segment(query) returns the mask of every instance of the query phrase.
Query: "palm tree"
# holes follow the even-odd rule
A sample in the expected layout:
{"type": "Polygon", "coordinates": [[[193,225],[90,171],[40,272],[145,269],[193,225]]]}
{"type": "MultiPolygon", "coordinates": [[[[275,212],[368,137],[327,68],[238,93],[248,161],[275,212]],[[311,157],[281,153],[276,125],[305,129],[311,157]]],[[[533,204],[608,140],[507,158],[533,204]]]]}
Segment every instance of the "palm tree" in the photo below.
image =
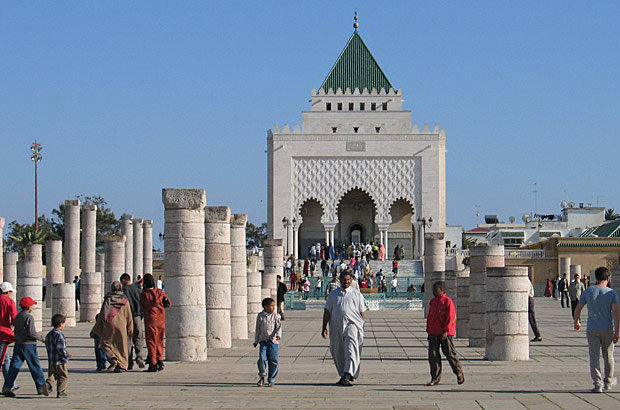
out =
{"type": "Polygon", "coordinates": [[[614,208],[607,208],[605,212],[605,220],[613,220],[620,219],[620,214],[616,213],[614,208]]]}
{"type": "Polygon", "coordinates": [[[22,259],[25,255],[25,249],[28,244],[43,244],[47,236],[47,232],[40,230],[29,229],[21,234],[16,236],[10,234],[9,239],[15,244],[14,246],[22,259]]]}

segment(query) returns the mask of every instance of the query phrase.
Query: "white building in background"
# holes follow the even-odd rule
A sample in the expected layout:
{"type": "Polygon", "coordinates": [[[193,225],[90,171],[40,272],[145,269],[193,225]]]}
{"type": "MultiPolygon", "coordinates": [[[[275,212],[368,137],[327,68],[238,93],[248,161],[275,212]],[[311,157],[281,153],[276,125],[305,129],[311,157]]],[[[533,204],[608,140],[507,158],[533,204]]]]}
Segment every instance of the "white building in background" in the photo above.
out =
{"type": "Polygon", "coordinates": [[[312,90],[310,109],[302,112],[302,124],[292,127],[275,125],[268,133],[268,237],[285,239],[287,253],[305,256],[309,244],[319,242],[332,244],[371,241],[385,243],[388,257],[396,245],[404,245],[406,258],[422,254],[423,232],[443,232],[446,224],[445,130],[435,127],[412,125],[411,111],[402,109],[403,95],[401,90],[394,88],[375,60],[356,29],[318,91],[312,90]],[[433,222],[423,227],[418,218],[433,222]]]}

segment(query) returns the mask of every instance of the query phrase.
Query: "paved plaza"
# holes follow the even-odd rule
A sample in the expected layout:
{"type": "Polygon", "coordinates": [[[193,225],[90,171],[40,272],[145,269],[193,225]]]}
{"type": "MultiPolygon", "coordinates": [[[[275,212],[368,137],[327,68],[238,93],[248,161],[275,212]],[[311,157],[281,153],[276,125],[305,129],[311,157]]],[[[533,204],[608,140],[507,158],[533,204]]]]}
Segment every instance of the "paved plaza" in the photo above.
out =
{"type": "MultiPolygon", "coordinates": [[[[76,328],[65,329],[69,348],[75,357],[70,361],[69,399],[38,396],[25,365],[19,379],[18,399],[0,398],[0,408],[99,408],[110,407],[133,408],[211,408],[388,409],[559,409],[620,409],[620,387],[610,393],[596,394],[588,392],[592,386],[589,375],[585,332],[573,332],[570,309],[560,309],[558,302],[536,297],[537,314],[544,341],[531,346],[529,362],[488,362],[483,359],[484,349],[467,347],[467,340],[457,339],[456,346],[464,367],[466,382],[460,387],[444,359],[444,374],[440,385],[433,387],[424,386],[430,378],[427,360],[424,320],[421,311],[368,311],[360,379],[353,387],[334,386],[338,378],[325,341],[320,337],[321,315],[320,310],[287,312],[280,352],[280,371],[275,388],[255,387],[257,350],[252,348],[251,341],[233,341],[233,349],[210,349],[208,363],[168,363],[164,372],[152,374],[135,371],[119,374],[109,374],[96,372],[89,324],[79,323],[76,328]]],[[[50,309],[45,309],[45,323],[49,323],[50,309]]],[[[46,359],[42,345],[38,353],[46,359]]],[[[42,363],[45,370],[48,362],[44,358],[42,363]]]]}

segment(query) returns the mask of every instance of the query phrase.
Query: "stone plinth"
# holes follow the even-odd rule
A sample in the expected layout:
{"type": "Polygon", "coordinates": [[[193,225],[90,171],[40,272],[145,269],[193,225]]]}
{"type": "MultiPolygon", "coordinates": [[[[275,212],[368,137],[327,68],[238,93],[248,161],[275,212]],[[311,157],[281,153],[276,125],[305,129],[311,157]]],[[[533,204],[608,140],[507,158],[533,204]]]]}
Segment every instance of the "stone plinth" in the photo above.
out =
{"type": "Polygon", "coordinates": [[[446,293],[448,297],[452,299],[456,306],[458,297],[457,290],[457,272],[452,270],[445,270],[445,277],[446,293]]]}
{"type": "Polygon", "coordinates": [[[571,259],[571,257],[561,257],[559,261],[559,273],[560,277],[562,277],[564,273],[565,274],[569,275],[570,271],[571,259]]]}
{"type": "Polygon", "coordinates": [[[465,270],[457,272],[457,294],[456,313],[457,317],[456,328],[456,338],[469,338],[469,316],[470,318],[469,309],[470,287],[470,274],[469,269],[465,269],[465,270]]]}
{"type": "Polygon", "coordinates": [[[221,206],[206,207],[205,212],[205,281],[206,303],[207,342],[208,348],[232,348],[231,333],[231,229],[230,224],[231,212],[229,207],[221,206]]]}
{"type": "Polygon", "coordinates": [[[204,232],[206,196],[203,189],[163,189],[162,198],[165,209],[165,218],[164,235],[166,292],[172,303],[166,314],[166,360],[183,361],[194,362],[207,360],[205,290],[205,239],[204,232]]]}
{"type": "Polygon", "coordinates": [[[42,274],[43,270],[42,259],[42,245],[38,244],[28,244],[26,250],[26,259],[22,261],[17,262],[17,289],[19,293],[18,300],[27,297],[31,297],[37,304],[33,306],[32,314],[34,318],[37,332],[42,332],[42,274]]]}
{"type": "Polygon", "coordinates": [[[143,230],[143,224],[144,220],[140,219],[134,218],[132,223],[133,231],[133,280],[136,281],[138,276],[143,277],[143,241],[144,237],[143,230]]]}
{"type": "Polygon", "coordinates": [[[445,241],[443,233],[425,233],[424,248],[424,271],[425,281],[424,304],[424,312],[426,317],[430,300],[434,297],[433,292],[433,284],[438,281],[445,281],[445,241]]]}
{"type": "Polygon", "coordinates": [[[248,338],[248,297],[246,241],[246,236],[245,232],[247,221],[247,215],[243,214],[234,214],[231,220],[231,230],[230,234],[231,250],[231,335],[232,339],[237,339],[244,340],[248,338]]]}
{"type": "Polygon", "coordinates": [[[58,283],[53,285],[53,291],[55,296],[52,307],[52,314],[62,314],[66,319],[65,326],[70,327],[76,327],[75,306],[75,288],[74,284],[64,283],[58,283]]]}
{"type": "Polygon", "coordinates": [[[152,228],[153,220],[144,220],[143,225],[143,274],[153,274],[153,232],[152,228]]]}
{"type": "Polygon", "coordinates": [[[58,240],[50,240],[46,242],[46,285],[47,283],[46,307],[51,309],[53,298],[53,285],[57,283],[64,283],[64,277],[62,269],[62,241],[58,240]]]}
{"type": "Polygon", "coordinates": [[[262,280],[260,272],[249,269],[247,269],[247,276],[248,294],[247,296],[248,304],[247,308],[248,330],[250,334],[255,332],[256,321],[258,313],[262,310],[262,295],[261,291],[262,287],[262,280]]]}
{"type": "Polygon", "coordinates": [[[94,272],[96,268],[96,224],[97,206],[95,205],[86,204],[82,206],[82,217],[81,222],[82,226],[81,237],[81,272],[94,272]]]}
{"type": "Polygon", "coordinates": [[[0,217],[0,282],[1,284],[4,280],[3,267],[3,255],[4,251],[3,240],[3,231],[5,224],[5,219],[2,217],[0,217]]]}
{"type": "Polygon", "coordinates": [[[484,347],[486,344],[486,293],[485,289],[487,268],[496,267],[504,267],[504,246],[474,246],[470,248],[470,275],[469,282],[470,286],[469,307],[469,347],[484,347]]]}
{"type": "Polygon", "coordinates": [[[64,217],[64,242],[65,264],[65,283],[73,283],[74,277],[80,275],[80,211],[80,200],[65,200],[64,217]]]}
{"type": "Polygon", "coordinates": [[[283,259],[284,255],[283,244],[283,239],[266,239],[264,242],[264,248],[263,252],[264,260],[264,271],[262,277],[262,291],[261,291],[263,298],[270,297],[275,300],[277,296],[277,284],[276,275],[283,275],[283,259]]]}
{"type": "Polygon", "coordinates": [[[101,308],[102,290],[101,279],[102,275],[101,272],[83,272],[80,281],[80,322],[90,322],[95,320],[95,317],[101,308]]]}
{"type": "Polygon", "coordinates": [[[528,293],[530,284],[528,278],[528,268],[523,266],[510,266],[501,268],[487,268],[486,297],[486,355],[487,360],[510,361],[520,361],[529,360],[528,313],[528,293]]]}
{"type": "MultiPolygon", "coordinates": [[[[13,288],[17,290],[17,270],[18,252],[5,252],[3,256],[3,261],[4,277],[3,281],[10,282],[13,288]]],[[[16,302],[16,292],[12,292],[11,298],[16,302]]]]}
{"type": "Polygon", "coordinates": [[[104,247],[105,257],[104,286],[102,290],[103,295],[105,295],[111,291],[111,286],[112,282],[119,280],[121,275],[125,272],[125,253],[126,237],[123,235],[106,235],[104,239],[104,247]]]}
{"type": "MultiPolygon", "coordinates": [[[[136,277],[133,274],[133,231],[132,222],[133,216],[128,214],[123,214],[121,217],[121,233],[126,236],[125,249],[125,273],[128,273],[132,278],[136,277]]],[[[110,289],[105,289],[104,295],[105,293],[110,289]]]]}

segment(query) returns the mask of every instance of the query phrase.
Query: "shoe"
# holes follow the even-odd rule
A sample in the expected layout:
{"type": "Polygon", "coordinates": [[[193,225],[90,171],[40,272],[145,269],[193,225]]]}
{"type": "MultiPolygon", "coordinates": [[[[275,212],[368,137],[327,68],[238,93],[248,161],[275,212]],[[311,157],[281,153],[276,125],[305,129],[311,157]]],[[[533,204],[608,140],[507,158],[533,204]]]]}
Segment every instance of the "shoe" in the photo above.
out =
{"type": "Polygon", "coordinates": [[[50,383],[46,381],[43,386],[43,393],[45,396],[49,396],[50,392],[54,391],[53,390],[51,383],[50,383]]]}
{"type": "Polygon", "coordinates": [[[337,385],[342,385],[343,382],[345,378],[343,377],[342,376],[336,384],[337,385]]]}
{"type": "Polygon", "coordinates": [[[112,361],[108,367],[107,367],[105,371],[108,372],[112,372],[116,370],[117,365],[116,361],[112,361]]]}
{"type": "Polygon", "coordinates": [[[605,383],[604,388],[605,391],[611,390],[613,387],[617,385],[617,379],[618,378],[614,377],[607,383],[605,383]]]}
{"type": "Polygon", "coordinates": [[[428,386],[434,386],[438,384],[439,384],[439,380],[437,379],[433,379],[426,384],[428,386]]]}
{"type": "Polygon", "coordinates": [[[162,362],[164,361],[158,361],[156,365],[156,370],[159,371],[163,371],[165,367],[164,363],[162,362]]]}
{"type": "Polygon", "coordinates": [[[145,364],[143,360],[141,358],[137,358],[135,362],[138,366],[141,369],[145,368],[145,364]]]}
{"type": "Polygon", "coordinates": [[[147,372],[156,372],[157,370],[157,366],[151,363],[149,363],[148,368],[148,369],[144,371],[147,372]]]}
{"type": "Polygon", "coordinates": [[[57,398],[66,398],[68,397],[67,392],[66,394],[63,390],[62,392],[58,392],[57,394],[57,398]]]}
{"type": "Polygon", "coordinates": [[[264,377],[260,377],[257,383],[258,388],[259,387],[263,386],[264,382],[264,377]]]}
{"type": "Polygon", "coordinates": [[[530,341],[533,342],[538,342],[542,341],[542,337],[538,336],[540,337],[535,337],[530,341]]]}
{"type": "Polygon", "coordinates": [[[96,371],[102,371],[106,370],[106,367],[104,366],[100,366],[96,368],[96,371]]]}
{"type": "Polygon", "coordinates": [[[597,386],[596,386],[590,391],[593,393],[602,393],[603,391],[601,386],[599,385],[597,386]]]}
{"type": "Polygon", "coordinates": [[[345,378],[344,379],[342,382],[342,386],[348,387],[353,386],[352,380],[351,382],[349,379],[345,378]]]}
{"type": "Polygon", "coordinates": [[[114,370],[114,373],[118,373],[125,372],[125,370],[120,368],[119,366],[116,366],[114,370]]]}
{"type": "Polygon", "coordinates": [[[12,398],[16,397],[15,393],[11,391],[4,391],[6,392],[2,392],[2,395],[6,396],[4,397],[8,397],[12,398]]]}
{"type": "Polygon", "coordinates": [[[459,374],[461,375],[457,376],[457,384],[461,385],[462,384],[465,382],[464,374],[459,374]]]}

